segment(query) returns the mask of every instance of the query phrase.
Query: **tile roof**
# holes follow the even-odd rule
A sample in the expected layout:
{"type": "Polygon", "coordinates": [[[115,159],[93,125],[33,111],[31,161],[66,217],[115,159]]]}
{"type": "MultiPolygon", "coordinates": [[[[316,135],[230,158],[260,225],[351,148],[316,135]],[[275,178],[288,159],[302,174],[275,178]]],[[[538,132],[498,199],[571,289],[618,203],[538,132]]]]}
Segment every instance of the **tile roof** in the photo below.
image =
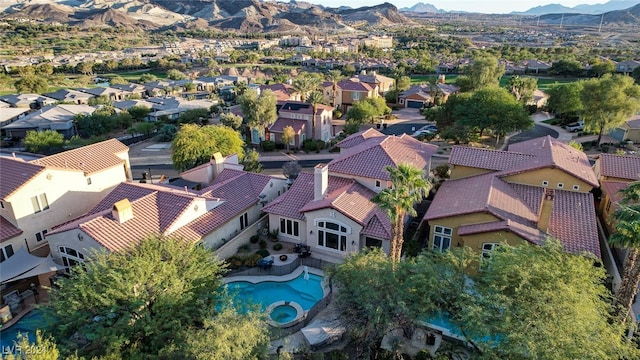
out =
{"type": "MultiPolygon", "coordinates": [[[[293,183],[290,189],[263,208],[264,212],[300,220],[304,220],[304,216],[301,210],[305,205],[313,200],[314,194],[314,175],[309,173],[301,172],[293,183]]],[[[331,193],[340,188],[351,185],[354,181],[350,179],[339,177],[329,176],[328,181],[327,194],[331,193]]]]}
{"type": "Polygon", "coordinates": [[[261,85],[260,90],[270,89],[276,96],[278,100],[285,100],[283,101],[289,100],[295,91],[291,85],[285,84],[275,83],[277,84],[265,85],[261,85]]]}
{"type": "Polygon", "coordinates": [[[625,179],[632,181],[640,180],[640,157],[615,155],[603,153],[601,154],[599,159],[600,165],[600,171],[602,176],[625,179]]]}
{"type": "Polygon", "coordinates": [[[535,157],[534,155],[504,151],[494,150],[464,146],[453,146],[449,159],[449,164],[492,170],[496,171],[509,169],[524,162],[532,161],[535,157]]]}
{"type": "Polygon", "coordinates": [[[542,168],[555,167],[570,174],[595,187],[599,186],[598,181],[585,153],[575,149],[568,145],[549,136],[537,138],[509,145],[509,151],[526,154],[535,155],[535,160],[524,162],[508,170],[504,175],[510,175],[514,174],[542,168]]]}
{"type": "Polygon", "coordinates": [[[115,154],[127,153],[129,148],[118,140],[114,139],[108,140],[74,149],[30,161],[31,163],[64,169],[72,169],[82,171],[88,175],[116,166],[122,166],[124,160],[115,154]]]}
{"type": "Polygon", "coordinates": [[[282,133],[285,127],[291,126],[296,133],[304,129],[308,121],[296,119],[291,119],[279,117],[273,125],[269,129],[269,131],[278,133],[282,133]]]}
{"type": "Polygon", "coordinates": [[[2,216],[0,216],[0,243],[10,239],[19,235],[24,232],[18,228],[12,223],[2,216]]]}
{"type": "MultiPolygon", "coordinates": [[[[448,180],[443,183],[423,219],[432,222],[436,219],[475,213],[487,213],[497,217],[496,221],[480,224],[464,224],[458,228],[458,235],[507,230],[512,231],[532,243],[539,244],[546,234],[537,229],[540,206],[544,192],[543,188],[519,184],[510,184],[491,173],[453,180],[448,180]]],[[[595,211],[593,207],[593,198],[591,194],[559,190],[555,190],[555,196],[549,225],[548,234],[558,238],[567,251],[574,253],[589,252],[600,257],[595,211]]]]}
{"type": "Polygon", "coordinates": [[[87,105],[48,105],[34,112],[32,112],[10,124],[3,126],[3,129],[31,129],[35,128],[42,129],[47,129],[64,124],[70,127],[74,117],[79,114],[91,114],[97,109],[87,105]]]}
{"type": "Polygon", "coordinates": [[[386,135],[378,131],[373,128],[367,129],[350,135],[335,145],[338,147],[346,149],[360,144],[366,140],[373,137],[382,137],[386,135]]]}
{"type": "Polygon", "coordinates": [[[618,203],[624,198],[620,192],[628,187],[630,183],[628,182],[616,181],[606,180],[601,182],[601,188],[603,192],[608,195],[612,203],[613,203],[616,208],[618,203]]]}
{"type": "Polygon", "coordinates": [[[0,171],[2,175],[2,181],[0,181],[0,199],[5,199],[7,198],[36,176],[45,170],[45,166],[30,163],[22,160],[5,157],[0,157],[0,171]]]}
{"type": "Polygon", "coordinates": [[[349,79],[338,82],[337,84],[340,89],[344,91],[345,91],[368,92],[373,90],[373,88],[368,84],[363,82],[357,81],[353,81],[349,79]]]}
{"type": "Polygon", "coordinates": [[[400,164],[405,163],[411,164],[421,169],[425,169],[429,166],[431,157],[437,151],[438,147],[434,145],[421,142],[405,134],[399,137],[395,136],[371,137],[358,145],[351,147],[328,164],[330,172],[373,179],[390,180],[389,174],[385,169],[386,166],[396,167],[400,164]]]}
{"type": "Polygon", "coordinates": [[[121,183],[95,207],[84,216],[54,229],[51,234],[78,228],[82,230],[110,251],[119,251],[134,245],[150,234],[160,234],[171,235],[193,241],[197,241],[258,202],[260,193],[273,177],[267,175],[248,173],[242,171],[225,169],[210,186],[198,192],[189,191],[166,185],[131,183],[121,183]],[[111,214],[111,209],[114,203],[123,199],[129,199],[135,217],[123,223],[116,221],[111,214]],[[203,200],[209,210],[184,225],[179,224],[187,211],[203,200]]]}

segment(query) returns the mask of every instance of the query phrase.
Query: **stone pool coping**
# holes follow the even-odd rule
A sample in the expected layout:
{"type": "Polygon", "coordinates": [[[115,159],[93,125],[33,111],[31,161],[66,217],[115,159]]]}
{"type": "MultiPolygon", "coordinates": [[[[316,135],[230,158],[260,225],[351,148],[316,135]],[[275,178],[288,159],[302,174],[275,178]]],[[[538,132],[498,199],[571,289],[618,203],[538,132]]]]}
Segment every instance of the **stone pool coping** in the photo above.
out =
{"type": "MultiPolygon", "coordinates": [[[[279,276],[273,275],[253,275],[251,276],[247,275],[224,277],[223,280],[224,284],[231,282],[246,281],[254,284],[267,281],[278,282],[284,282],[292,280],[301,275],[304,271],[305,266],[301,265],[292,271],[291,273],[279,276]]],[[[307,267],[308,273],[324,277],[321,283],[323,291],[323,300],[329,293],[329,287],[325,280],[323,271],[312,267],[307,267]]]]}
{"type": "Polygon", "coordinates": [[[306,318],[308,312],[303,310],[303,309],[297,302],[280,300],[273,303],[269,305],[265,311],[267,315],[267,323],[274,327],[283,328],[287,328],[297,324],[302,321],[306,318]],[[296,310],[297,315],[293,320],[283,323],[276,321],[271,318],[271,313],[277,306],[290,306],[296,310]]]}

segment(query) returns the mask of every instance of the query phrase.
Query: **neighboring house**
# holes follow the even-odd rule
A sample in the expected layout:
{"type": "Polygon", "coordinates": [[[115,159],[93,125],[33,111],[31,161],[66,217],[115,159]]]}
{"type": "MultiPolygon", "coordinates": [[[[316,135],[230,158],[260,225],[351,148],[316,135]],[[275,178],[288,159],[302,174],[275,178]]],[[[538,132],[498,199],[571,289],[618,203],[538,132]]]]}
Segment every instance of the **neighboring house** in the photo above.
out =
{"type": "Polygon", "coordinates": [[[327,141],[330,139],[331,122],[333,109],[329,106],[321,104],[317,104],[315,114],[313,114],[313,104],[296,101],[289,101],[277,104],[278,112],[278,118],[274,124],[268,130],[275,135],[275,139],[270,139],[277,142],[281,142],[281,137],[283,129],[287,126],[292,126],[297,135],[292,143],[296,147],[300,147],[305,139],[311,139],[327,141]],[[315,121],[315,134],[313,125],[315,121]]]}
{"type": "Polygon", "coordinates": [[[129,83],[127,84],[110,84],[111,88],[123,91],[123,93],[128,94],[128,97],[137,97],[141,98],[145,96],[146,92],[146,89],[142,84],[129,83]]]}
{"type": "Polygon", "coordinates": [[[44,106],[56,104],[57,100],[53,99],[37,94],[12,94],[0,96],[0,100],[6,103],[10,104],[11,107],[27,108],[34,109],[38,109],[44,106]]]}
{"type": "Polygon", "coordinates": [[[0,101],[0,108],[9,108],[10,106],[10,104],[1,100],[0,101]]]}
{"type": "Polygon", "coordinates": [[[333,160],[329,164],[316,166],[313,174],[300,173],[288,191],[263,209],[269,216],[270,229],[279,229],[279,239],[291,243],[301,243],[310,246],[313,257],[332,262],[342,262],[347,255],[358,251],[366,246],[376,246],[388,251],[391,234],[391,225],[385,212],[370,200],[377,194],[390,185],[389,173],[385,170],[386,166],[396,167],[402,163],[408,163],[424,170],[428,175],[431,157],[437,150],[436,146],[420,142],[407,135],[399,137],[385,135],[374,130],[367,130],[348,137],[339,144],[342,151],[339,157],[333,160]]]}
{"type": "Polygon", "coordinates": [[[616,65],[616,72],[625,73],[623,74],[628,74],[632,73],[635,69],[636,68],[640,66],[640,61],[634,60],[628,60],[630,61],[626,61],[618,62],[616,65]]]}
{"type": "Polygon", "coordinates": [[[548,136],[509,145],[509,151],[503,151],[457,146],[453,148],[449,161],[451,168],[451,178],[442,184],[423,219],[429,226],[427,242],[430,249],[444,251],[452,247],[468,246],[484,257],[490,257],[491,251],[504,242],[512,245],[525,244],[542,244],[548,235],[557,238],[567,251],[578,254],[589,253],[599,259],[601,256],[593,197],[590,191],[599,184],[585,154],[548,136]]]}
{"type": "Polygon", "coordinates": [[[93,88],[82,88],[78,90],[85,93],[90,94],[96,97],[102,97],[106,98],[111,101],[121,101],[129,98],[132,94],[131,92],[110,87],[97,87],[93,88]]]}
{"type": "Polygon", "coordinates": [[[139,101],[136,103],[146,106],[145,104],[152,104],[151,108],[152,112],[148,116],[149,121],[159,121],[161,117],[165,116],[170,120],[175,120],[186,111],[196,109],[209,109],[214,105],[218,104],[218,100],[200,99],[190,100],[179,97],[168,97],[160,98],[154,97],[156,98],[146,98],[143,103],[139,101]]]}
{"type": "Polygon", "coordinates": [[[261,85],[258,90],[262,91],[268,89],[272,91],[276,96],[277,101],[300,101],[301,98],[299,94],[294,90],[293,86],[286,84],[273,84],[271,85],[261,85]]]}
{"type": "Polygon", "coordinates": [[[47,242],[44,236],[56,225],[63,223],[83,214],[94,206],[118,184],[123,181],[132,180],[127,146],[113,139],[29,161],[4,157],[0,157],[0,168],[2,172],[2,180],[0,184],[0,212],[2,224],[0,228],[0,244],[2,248],[1,260],[7,259],[25,245],[29,252],[44,246],[47,242]]]}
{"type": "Polygon", "coordinates": [[[528,73],[543,74],[547,73],[550,68],[551,68],[552,64],[534,59],[535,60],[527,60],[522,63],[525,66],[527,74],[528,73]]]}
{"type": "Polygon", "coordinates": [[[395,83],[394,79],[376,73],[376,71],[370,71],[367,75],[367,71],[363,71],[362,74],[354,76],[358,79],[358,81],[369,84],[372,88],[377,86],[379,95],[384,96],[388,92],[393,89],[395,83]]]}
{"type": "Polygon", "coordinates": [[[95,97],[95,95],[84,92],[74,90],[66,89],[59,89],[58,91],[43,94],[43,95],[61,102],[72,103],[78,105],[85,105],[89,103],[89,100],[95,97]]]}
{"type": "Polygon", "coordinates": [[[631,182],[640,181],[640,158],[633,156],[623,156],[603,153],[599,155],[594,166],[594,171],[600,182],[602,193],[598,210],[601,215],[605,228],[610,235],[614,230],[614,222],[612,216],[617,207],[616,205],[621,199],[619,191],[625,189],[631,182]]]}
{"type": "Polygon", "coordinates": [[[428,84],[422,85],[414,85],[407,90],[399,94],[398,99],[399,104],[404,106],[406,108],[420,108],[430,106],[436,103],[438,98],[445,103],[449,96],[459,91],[459,88],[453,85],[447,84],[439,83],[434,86],[428,84]]]}
{"type": "Polygon", "coordinates": [[[225,244],[240,238],[255,235],[255,228],[251,228],[250,235],[246,230],[261,217],[263,206],[286,190],[286,180],[265,175],[229,169],[224,169],[210,185],[199,191],[192,191],[168,185],[132,183],[121,183],[98,204],[85,215],[56,228],[48,236],[53,257],[56,262],[67,265],[84,262],[96,250],[121,251],[135,245],[148,236],[158,234],[176,237],[195,242],[201,242],[207,247],[218,249],[225,244]]]}
{"type": "Polygon", "coordinates": [[[1,128],[17,120],[31,109],[25,108],[2,108],[0,111],[0,128],[1,128]]]}
{"type": "MultiPolygon", "coordinates": [[[[336,107],[340,107],[343,113],[347,112],[355,102],[368,98],[377,98],[379,93],[377,86],[373,86],[359,81],[353,81],[351,78],[337,83],[337,92],[339,92],[335,100],[336,107]]],[[[323,88],[332,87],[332,83],[328,82],[323,84],[323,88]]],[[[333,92],[330,88],[328,92],[333,92]]],[[[326,94],[327,90],[322,92],[326,94]]]]}
{"type": "Polygon", "coordinates": [[[609,135],[611,138],[620,141],[630,141],[634,143],[640,143],[640,114],[636,114],[626,122],[610,132],[609,135]]]}
{"type": "MultiPolygon", "coordinates": [[[[130,99],[113,103],[114,108],[121,110],[127,110],[133,107],[145,107],[151,110],[155,104],[155,103],[147,101],[148,100],[138,99],[134,100],[130,99]]],[[[148,116],[145,120],[149,120],[148,116]]]]}
{"type": "Polygon", "coordinates": [[[53,130],[63,134],[64,138],[69,138],[77,134],[73,123],[74,117],[80,114],[87,115],[92,114],[97,108],[87,105],[49,105],[27,115],[1,128],[9,137],[25,138],[27,131],[38,131],[53,130]]]}

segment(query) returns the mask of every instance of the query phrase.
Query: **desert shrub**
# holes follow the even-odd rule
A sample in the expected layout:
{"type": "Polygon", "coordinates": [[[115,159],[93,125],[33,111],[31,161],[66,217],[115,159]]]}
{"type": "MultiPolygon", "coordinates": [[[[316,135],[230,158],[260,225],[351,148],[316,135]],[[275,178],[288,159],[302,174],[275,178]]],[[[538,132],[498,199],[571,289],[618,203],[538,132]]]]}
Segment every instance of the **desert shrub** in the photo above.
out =
{"type": "Polygon", "coordinates": [[[310,152],[315,151],[318,149],[318,145],[317,144],[314,140],[310,139],[308,139],[303,142],[303,147],[306,152],[310,152]]]}
{"type": "Polygon", "coordinates": [[[227,258],[228,267],[231,269],[235,269],[239,268],[243,265],[244,261],[244,259],[238,256],[233,256],[228,259],[227,258]]]}
{"type": "Polygon", "coordinates": [[[269,152],[274,150],[276,146],[275,142],[268,140],[264,141],[262,141],[261,144],[262,149],[266,152],[269,152]]]}
{"type": "Polygon", "coordinates": [[[260,255],[260,258],[264,258],[270,255],[270,252],[266,249],[261,249],[255,252],[257,253],[254,254],[260,255]]]}
{"type": "Polygon", "coordinates": [[[276,243],[275,245],[274,243],[273,250],[278,251],[282,249],[283,247],[284,246],[280,243],[276,243]]]}
{"type": "Polygon", "coordinates": [[[264,257],[260,256],[260,254],[254,253],[256,254],[253,254],[244,259],[244,265],[246,266],[253,267],[257,266],[257,262],[264,257]]]}
{"type": "Polygon", "coordinates": [[[262,239],[259,241],[259,245],[260,249],[266,249],[267,245],[266,241],[262,239]]]}
{"type": "Polygon", "coordinates": [[[247,244],[240,246],[238,250],[240,252],[248,252],[249,250],[249,245],[247,244]]]}
{"type": "Polygon", "coordinates": [[[318,151],[319,150],[320,150],[324,149],[326,145],[325,141],[321,140],[317,140],[319,141],[316,141],[318,151]]]}

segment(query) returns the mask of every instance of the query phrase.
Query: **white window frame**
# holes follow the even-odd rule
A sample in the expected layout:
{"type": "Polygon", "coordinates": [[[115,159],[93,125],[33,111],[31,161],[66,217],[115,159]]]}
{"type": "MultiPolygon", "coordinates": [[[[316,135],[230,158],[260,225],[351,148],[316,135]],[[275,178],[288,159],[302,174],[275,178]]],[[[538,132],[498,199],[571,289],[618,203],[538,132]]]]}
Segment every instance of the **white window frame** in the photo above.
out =
{"type": "Polygon", "coordinates": [[[347,225],[332,219],[318,219],[315,223],[317,230],[316,243],[318,247],[335,252],[343,253],[348,251],[348,235],[351,234],[351,228],[347,225]],[[336,247],[327,246],[327,235],[329,234],[337,237],[336,247]],[[326,226],[329,223],[336,225],[339,229],[332,229],[326,226]]]}
{"type": "Polygon", "coordinates": [[[491,253],[496,249],[502,245],[499,243],[488,242],[486,243],[482,243],[481,254],[481,258],[482,260],[491,258],[491,253]]]}
{"type": "Polygon", "coordinates": [[[83,264],[85,260],[85,256],[81,252],[69,247],[59,246],[58,249],[64,265],[70,268],[73,266],[80,264],[83,264]],[[75,256],[70,252],[75,252],[76,254],[75,256]]]}
{"type": "Polygon", "coordinates": [[[13,247],[11,244],[8,244],[8,245],[1,248],[0,251],[0,262],[3,262],[15,254],[15,250],[14,252],[13,247]]]}
{"type": "Polygon", "coordinates": [[[550,183],[546,180],[544,180],[543,179],[542,184],[543,187],[547,187],[549,184],[550,183]]]}
{"type": "Polygon", "coordinates": [[[291,237],[298,238],[300,237],[300,226],[299,221],[281,217],[280,220],[280,233],[291,237]]]}
{"type": "Polygon", "coordinates": [[[572,188],[572,190],[577,191],[579,191],[580,187],[580,185],[573,185],[572,188]]]}
{"type": "Polygon", "coordinates": [[[557,186],[558,189],[563,189],[564,187],[564,183],[558,183],[557,186]]]}
{"type": "Polygon", "coordinates": [[[451,228],[438,225],[435,225],[433,232],[434,233],[433,237],[432,250],[438,250],[441,252],[451,249],[451,245],[453,229],[451,228]]]}
{"type": "Polygon", "coordinates": [[[356,91],[353,91],[352,94],[352,100],[357,101],[361,100],[363,98],[361,93],[356,91]]]}
{"type": "Polygon", "coordinates": [[[47,197],[46,198],[46,193],[42,193],[35,196],[32,196],[31,199],[32,207],[33,205],[34,214],[42,212],[47,210],[50,208],[47,197]]]}
{"type": "Polygon", "coordinates": [[[47,230],[44,230],[36,234],[35,237],[37,242],[41,242],[41,241],[45,240],[47,232],[47,230]]]}

